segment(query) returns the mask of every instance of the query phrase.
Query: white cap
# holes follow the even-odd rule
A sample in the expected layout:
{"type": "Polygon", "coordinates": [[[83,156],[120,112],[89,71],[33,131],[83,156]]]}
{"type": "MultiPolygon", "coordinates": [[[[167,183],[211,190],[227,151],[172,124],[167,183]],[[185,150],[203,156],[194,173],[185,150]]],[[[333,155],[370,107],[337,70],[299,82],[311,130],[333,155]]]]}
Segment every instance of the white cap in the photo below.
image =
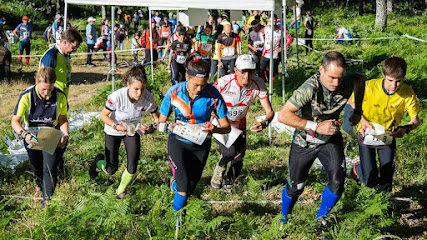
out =
{"type": "Polygon", "coordinates": [[[235,63],[235,67],[240,70],[249,69],[256,69],[256,63],[251,55],[247,54],[243,54],[238,57],[235,63]]]}
{"type": "Polygon", "coordinates": [[[94,21],[96,21],[96,19],[92,17],[89,17],[87,21],[89,22],[94,21]]]}
{"type": "Polygon", "coordinates": [[[59,14],[56,14],[55,17],[55,19],[61,18],[63,16],[59,14]]]}

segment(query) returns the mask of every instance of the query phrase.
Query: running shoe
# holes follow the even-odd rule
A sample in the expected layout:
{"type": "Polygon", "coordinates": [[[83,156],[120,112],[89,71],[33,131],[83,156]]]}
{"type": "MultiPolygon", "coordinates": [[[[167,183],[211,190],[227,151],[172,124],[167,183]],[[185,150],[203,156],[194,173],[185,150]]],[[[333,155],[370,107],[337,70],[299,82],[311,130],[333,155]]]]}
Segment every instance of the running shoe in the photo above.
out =
{"type": "Polygon", "coordinates": [[[97,177],[99,173],[99,169],[97,169],[97,162],[105,159],[103,154],[98,154],[95,158],[95,159],[92,163],[89,168],[89,171],[90,179],[93,180],[97,177]]]}
{"type": "Polygon", "coordinates": [[[212,188],[217,189],[221,188],[222,183],[223,179],[223,176],[226,170],[226,166],[222,167],[218,165],[217,165],[214,170],[213,175],[211,179],[211,184],[212,188]]]}
{"type": "Polygon", "coordinates": [[[327,239],[325,232],[327,232],[329,227],[329,223],[326,218],[320,217],[315,221],[317,221],[315,231],[317,235],[317,239],[327,239]]]}
{"type": "Polygon", "coordinates": [[[49,204],[49,200],[43,200],[42,203],[42,208],[47,209],[49,204]]]}

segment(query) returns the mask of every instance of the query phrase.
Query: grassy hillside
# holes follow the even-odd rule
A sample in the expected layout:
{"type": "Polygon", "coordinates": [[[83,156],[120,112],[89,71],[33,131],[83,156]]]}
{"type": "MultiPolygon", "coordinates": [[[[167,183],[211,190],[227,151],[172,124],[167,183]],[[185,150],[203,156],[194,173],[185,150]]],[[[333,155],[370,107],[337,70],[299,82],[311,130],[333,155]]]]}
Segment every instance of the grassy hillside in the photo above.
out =
{"type": "MultiPolygon", "coordinates": [[[[82,130],[71,133],[68,149],[65,155],[68,172],[67,178],[60,181],[48,210],[41,209],[40,202],[14,197],[0,197],[0,239],[40,238],[61,239],[173,239],[175,234],[174,219],[171,207],[173,196],[169,188],[170,167],[167,161],[166,136],[158,133],[141,137],[142,147],[137,176],[127,192],[129,196],[120,201],[112,194],[119,184],[121,175],[126,166],[124,147],[120,152],[121,165],[119,170],[113,177],[102,174],[94,181],[89,181],[88,166],[96,155],[103,152],[104,146],[103,124],[97,119],[93,124],[85,126],[82,130]]],[[[190,199],[183,227],[179,233],[179,239],[315,239],[315,215],[319,205],[322,191],[327,182],[325,171],[312,169],[303,194],[300,198],[287,225],[280,225],[280,206],[257,201],[276,201],[281,199],[281,193],[287,178],[287,162],[290,144],[290,136],[273,132],[273,143],[269,147],[267,130],[257,134],[247,132],[248,147],[243,171],[232,190],[213,190],[208,186],[212,172],[219,158],[219,147],[214,143],[202,178],[194,194],[190,199]],[[213,200],[224,201],[256,201],[247,203],[212,203],[213,200]]],[[[385,239],[387,235],[407,239],[427,239],[426,200],[404,201],[389,201],[389,196],[425,198],[427,185],[427,124],[424,120],[419,128],[398,141],[395,178],[392,194],[358,186],[351,178],[346,179],[346,189],[343,196],[331,213],[330,218],[334,224],[327,234],[329,239],[385,239]]],[[[349,71],[361,71],[370,78],[380,77],[382,60],[390,56],[403,56],[408,62],[407,82],[416,90],[422,107],[420,117],[423,121],[427,116],[426,84],[427,72],[425,65],[427,58],[426,44],[408,39],[360,41],[349,44],[337,45],[332,42],[314,42],[314,48],[321,51],[339,50],[348,58],[363,59],[363,64],[351,64],[349,71]]],[[[334,37],[334,23],[348,27],[354,37],[399,36],[407,34],[427,40],[427,23],[426,16],[407,17],[395,15],[390,16],[388,30],[380,33],[373,31],[374,15],[356,16],[348,9],[317,11],[315,17],[320,21],[314,37],[334,37]]],[[[35,187],[28,162],[19,168],[14,175],[3,171],[0,194],[31,197],[35,187]]],[[[307,56],[301,51],[301,60],[308,64],[303,64],[298,68],[294,62],[289,62],[289,76],[286,80],[287,96],[291,95],[293,90],[308,77],[317,71],[321,55],[313,52],[307,56]]],[[[149,87],[159,101],[170,85],[169,74],[165,74],[165,66],[161,65],[149,87]]],[[[102,107],[111,88],[107,85],[91,98],[90,105],[102,107]]],[[[282,107],[280,77],[274,83],[273,105],[276,112],[282,107]]],[[[257,101],[251,108],[248,118],[248,125],[255,123],[255,117],[263,114],[261,106],[257,101]]],[[[349,142],[349,154],[357,154],[355,139],[346,138],[345,143],[349,142]]],[[[4,121],[0,133],[11,135],[8,121],[4,121]]],[[[290,54],[290,60],[296,61],[296,55],[290,54]]],[[[3,142],[0,149],[7,150],[3,142]]],[[[295,52],[294,44],[290,51],[295,52]]],[[[147,116],[146,121],[152,122],[147,116]]]]}

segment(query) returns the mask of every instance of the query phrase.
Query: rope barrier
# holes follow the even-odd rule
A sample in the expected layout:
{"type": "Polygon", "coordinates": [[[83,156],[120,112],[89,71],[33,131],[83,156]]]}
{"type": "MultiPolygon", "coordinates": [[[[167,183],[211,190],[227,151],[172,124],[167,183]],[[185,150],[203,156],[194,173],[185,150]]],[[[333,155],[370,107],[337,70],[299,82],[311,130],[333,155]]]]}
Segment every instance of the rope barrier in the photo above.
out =
{"type": "Polygon", "coordinates": [[[427,43],[427,41],[425,40],[410,36],[406,34],[404,35],[402,35],[410,39],[416,40],[422,42],[427,43]]]}
{"type": "Polygon", "coordinates": [[[354,40],[376,40],[393,39],[405,38],[408,36],[403,35],[402,36],[392,37],[384,37],[366,38],[352,38],[344,39],[326,38],[300,38],[298,39],[305,40],[324,41],[330,41],[343,40],[347,41],[354,40]]]}

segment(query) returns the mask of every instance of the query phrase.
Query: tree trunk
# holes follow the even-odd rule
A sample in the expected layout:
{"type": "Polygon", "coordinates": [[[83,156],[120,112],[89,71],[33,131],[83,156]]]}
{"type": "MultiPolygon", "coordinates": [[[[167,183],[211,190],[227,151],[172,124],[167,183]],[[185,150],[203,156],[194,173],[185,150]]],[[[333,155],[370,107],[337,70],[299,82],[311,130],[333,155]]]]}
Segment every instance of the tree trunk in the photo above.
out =
{"type": "Polygon", "coordinates": [[[359,0],[359,10],[358,11],[359,15],[363,15],[364,13],[364,0],[359,0]]]}
{"type": "Polygon", "coordinates": [[[102,18],[103,20],[106,19],[106,8],[104,5],[100,7],[103,9],[101,9],[102,13],[102,18]]]}
{"type": "Polygon", "coordinates": [[[385,29],[387,24],[387,0],[376,0],[376,10],[375,29],[377,30],[381,30],[381,31],[385,29]]]}
{"type": "Polygon", "coordinates": [[[51,0],[46,0],[46,13],[50,18],[52,14],[51,0]]]}
{"type": "Polygon", "coordinates": [[[391,0],[387,0],[387,14],[389,14],[393,12],[393,1],[391,0]]]}
{"type": "Polygon", "coordinates": [[[60,14],[61,12],[61,5],[60,0],[56,0],[56,14],[60,14]]]}

